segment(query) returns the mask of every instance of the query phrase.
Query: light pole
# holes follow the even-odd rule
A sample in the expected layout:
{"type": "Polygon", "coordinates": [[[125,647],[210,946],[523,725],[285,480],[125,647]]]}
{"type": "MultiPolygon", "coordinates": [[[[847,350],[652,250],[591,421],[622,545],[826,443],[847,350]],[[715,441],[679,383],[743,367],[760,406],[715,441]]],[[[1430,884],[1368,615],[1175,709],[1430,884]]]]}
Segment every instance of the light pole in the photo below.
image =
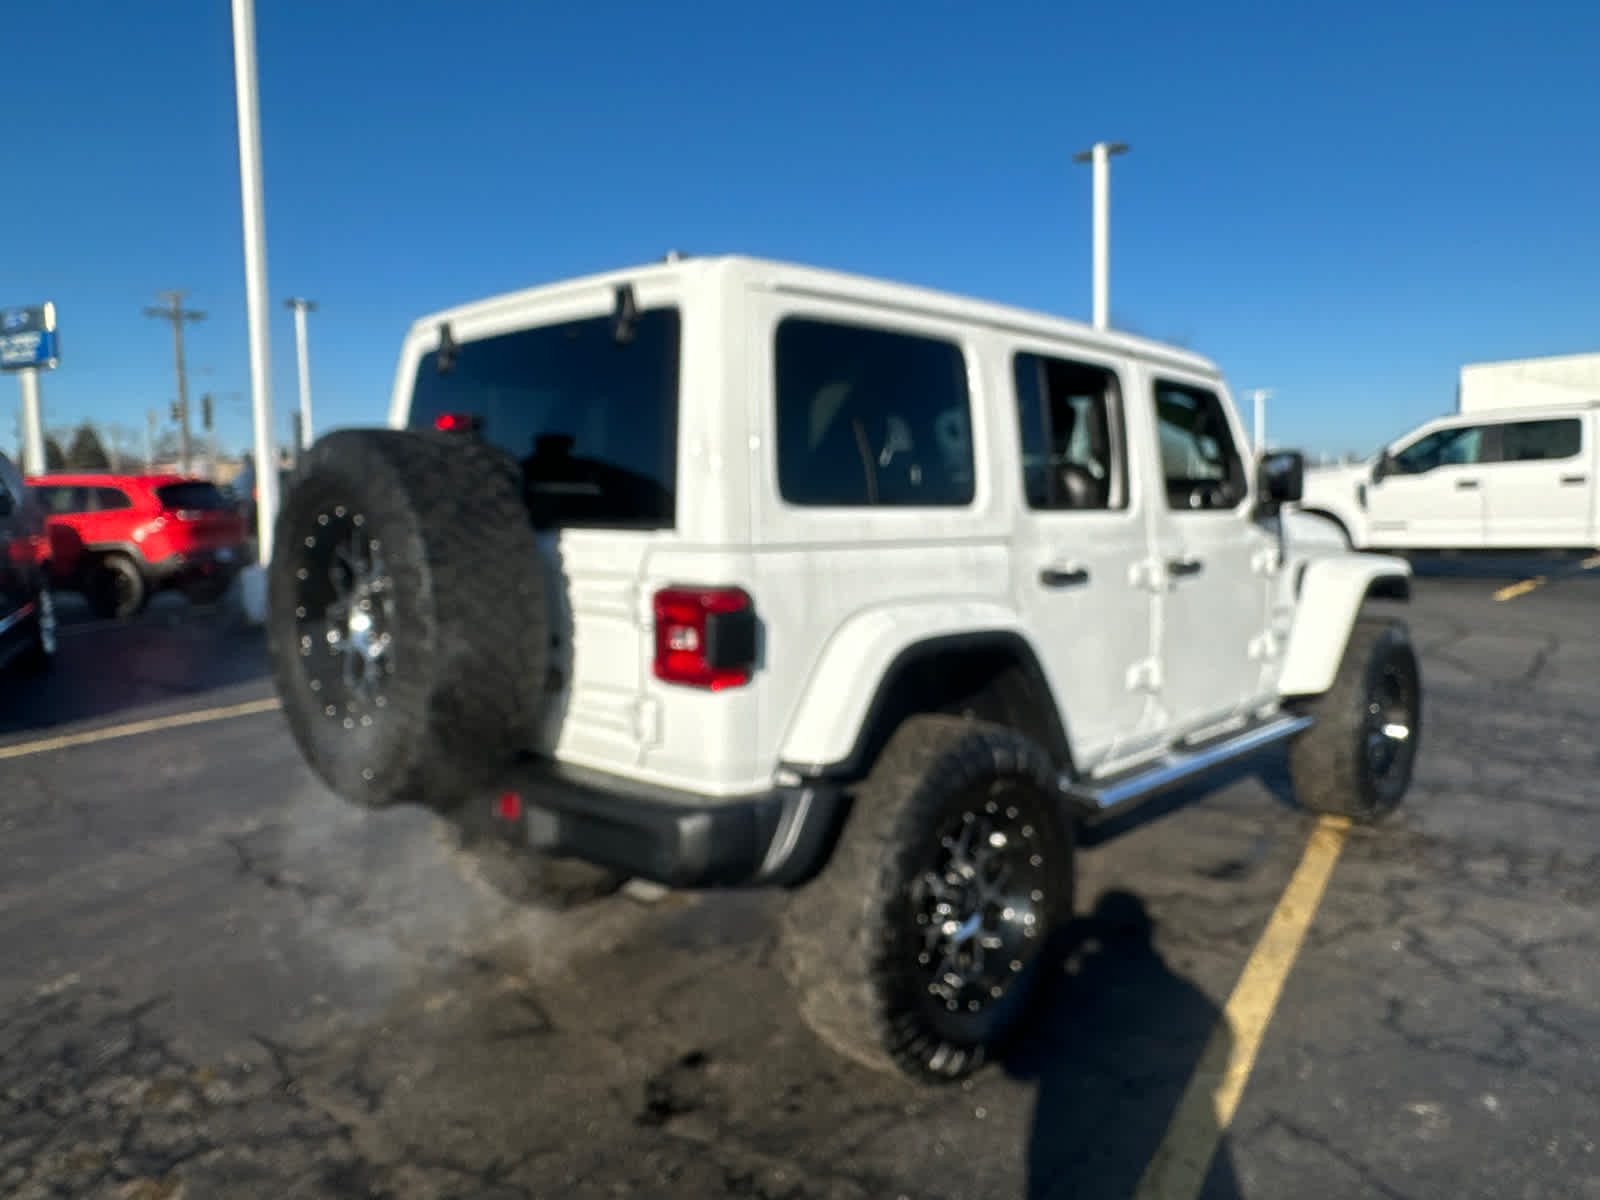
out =
{"type": "Polygon", "coordinates": [[[1273,395],[1271,389],[1258,389],[1253,390],[1254,414],[1254,433],[1253,437],[1255,454],[1258,456],[1265,451],[1265,408],[1266,402],[1273,395]]]}
{"type": "Polygon", "coordinates": [[[271,561],[273,529],[278,505],[278,475],[273,444],[264,209],[260,145],[257,75],[253,0],[232,0],[232,12],[249,354],[252,387],[255,457],[257,465],[257,565],[241,578],[241,595],[246,620],[259,625],[266,618],[266,582],[263,567],[271,561]]]}
{"type": "Polygon", "coordinates": [[[293,310],[294,316],[297,352],[300,411],[300,451],[308,450],[312,443],[312,423],[306,325],[306,313],[316,311],[316,302],[296,297],[285,301],[287,307],[293,310]]]}
{"type": "Polygon", "coordinates": [[[1093,162],[1093,323],[1095,328],[1104,330],[1108,327],[1109,219],[1109,156],[1126,152],[1130,148],[1124,143],[1110,143],[1102,141],[1073,156],[1073,163],[1093,162]]]}

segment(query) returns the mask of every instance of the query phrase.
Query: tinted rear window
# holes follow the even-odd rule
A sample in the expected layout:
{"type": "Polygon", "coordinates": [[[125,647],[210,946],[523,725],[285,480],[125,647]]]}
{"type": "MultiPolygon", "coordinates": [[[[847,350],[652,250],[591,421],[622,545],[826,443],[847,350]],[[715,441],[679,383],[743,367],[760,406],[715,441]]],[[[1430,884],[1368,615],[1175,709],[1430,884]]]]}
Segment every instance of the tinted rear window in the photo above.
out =
{"type": "Polygon", "coordinates": [[[228,510],[233,507],[216,486],[208,482],[185,482],[160,486],[156,490],[157,497],[163,507],[172,510],[201,511],[217,511],[228,510]]]}
{"type": "Polygon", "coordinates": [[[530,506],[538,524],[664,528],[674,525],[678,415],[680,319],[674,308],[641,311],[632,342],[621,346],[613,339],[610,316],[571,321],[458,344],[452,364],[441,373],[435,352],[423,356],[413,384],[411,427],[430,428],[441,414],[469,415],[481,422],[480,435],[522,462],[530,506]]]}

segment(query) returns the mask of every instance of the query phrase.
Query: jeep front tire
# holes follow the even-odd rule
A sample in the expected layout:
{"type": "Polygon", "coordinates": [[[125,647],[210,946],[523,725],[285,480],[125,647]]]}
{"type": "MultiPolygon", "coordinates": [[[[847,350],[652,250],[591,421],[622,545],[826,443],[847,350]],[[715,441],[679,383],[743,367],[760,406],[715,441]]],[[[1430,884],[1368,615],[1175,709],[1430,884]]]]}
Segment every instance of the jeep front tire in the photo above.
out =
{"type": "Polygon", "coordinates": [[[1011,729],[961,718],[927,715],[910,718],[896,731],[856,797],[838,844],[823,871],[790,899],[782,920],[783,965],[804,1020],[827,1046],[859,1063],[929,1081],[948,1082],[966,1078],[996,1054],[1020,1026],[1060,930],[1073,913],[1074,828],[1063,812],[1053,765],[1038,747],[1011,729]]]}
{"type": "Polygon", "coordinates": [[[1422,729],[1421,678],[1417,657],[1404,624],[1396,621],[1361,619],[1353,627],[1331,689],[1303,706],[1315,717],[1315,723],[1288,746],[1289,769],[1295,796],[1306,809],[1363,823],[1378,821],[1396,808],[1409,788],[1422,729]]]}

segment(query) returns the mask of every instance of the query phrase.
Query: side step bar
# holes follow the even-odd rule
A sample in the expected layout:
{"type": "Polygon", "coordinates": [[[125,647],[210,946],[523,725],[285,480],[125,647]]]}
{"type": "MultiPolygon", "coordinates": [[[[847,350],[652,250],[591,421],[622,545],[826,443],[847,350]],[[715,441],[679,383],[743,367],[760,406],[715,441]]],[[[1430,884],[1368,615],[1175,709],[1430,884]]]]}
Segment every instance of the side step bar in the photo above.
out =
{"type": "Polygon", "coordinates": [[[1176,747],[1127,771],[1100,779],[1061,780],[1063,791],[1073,801],[1092,811],[1101,812],[1152,796],[1192,780],[1214,769],[1287,739],[1309,727],[1314,722],[1311,716],[1285,714],[1248,727],[1244,730],[1194,747],[1176,747]]]}

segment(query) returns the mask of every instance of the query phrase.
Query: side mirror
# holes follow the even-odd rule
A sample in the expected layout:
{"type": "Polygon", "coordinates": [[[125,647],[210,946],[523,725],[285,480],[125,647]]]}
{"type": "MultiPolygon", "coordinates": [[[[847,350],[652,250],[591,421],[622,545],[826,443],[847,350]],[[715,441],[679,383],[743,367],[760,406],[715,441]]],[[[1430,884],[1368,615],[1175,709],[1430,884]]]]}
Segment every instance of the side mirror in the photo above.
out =
{"type": "Polygon", "coordinates": [[[1304,476],[1304,455],[1298,451],[1275,451],[1262,455],[1258,465],[1258,490],[1261,508],[1266,513],[1275,512],[1281,505],[1299,502],[1303,498],[1304,476]]]}
{"type": "Polygon", "coordinates": [[[1371,479],[1374,484],[1379,483],[1384,478],[1393,472],[1393,460],[1389,449],[1383,449],[1372,469],[1371,479]]]}

